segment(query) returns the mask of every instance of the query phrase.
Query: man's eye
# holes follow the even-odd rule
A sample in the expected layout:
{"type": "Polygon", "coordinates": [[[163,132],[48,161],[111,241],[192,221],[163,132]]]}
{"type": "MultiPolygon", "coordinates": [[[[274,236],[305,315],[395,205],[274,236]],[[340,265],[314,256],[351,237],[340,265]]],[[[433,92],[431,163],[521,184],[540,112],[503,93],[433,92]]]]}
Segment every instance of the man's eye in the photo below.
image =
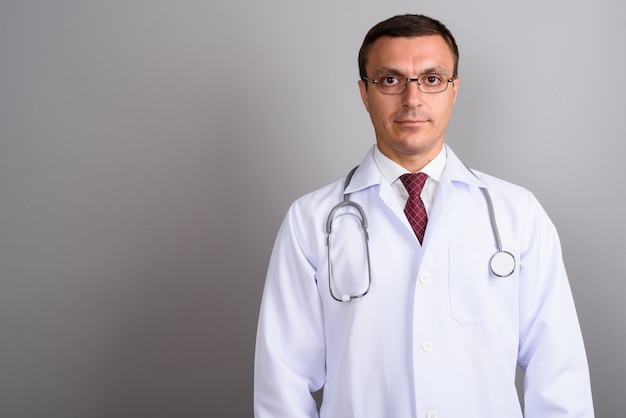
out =
{"type": "Polygon", "coordinates": [[[399,78],[395,76],[384,76],[379,78],[379,82],[383,85],[388,86],[393,86],[398,84],[401,82],[399,78]]]}
{"type": "Polygon", "coordinates": [[[432,75],[427,75],[423,76],[422,81],[423,84],[430,85],[432,86],[437,85],[443,82],[443,78],[440,76],[430,74],[432,75]]]}

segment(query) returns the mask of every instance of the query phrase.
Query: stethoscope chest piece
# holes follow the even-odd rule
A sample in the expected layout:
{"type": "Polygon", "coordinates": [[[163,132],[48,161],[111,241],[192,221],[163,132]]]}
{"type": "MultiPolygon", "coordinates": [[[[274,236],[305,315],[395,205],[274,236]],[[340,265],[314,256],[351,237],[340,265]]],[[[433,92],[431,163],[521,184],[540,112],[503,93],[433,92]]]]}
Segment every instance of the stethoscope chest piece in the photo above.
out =
{"type": "Polygon", "coordinates": [[[491,257],[490,264],[490,269],[496,276],[501,277],[507,277],[511,275],[515,269],[516,265],[515,257],[510,253],[506,251],[500,250],[491,257]]]}

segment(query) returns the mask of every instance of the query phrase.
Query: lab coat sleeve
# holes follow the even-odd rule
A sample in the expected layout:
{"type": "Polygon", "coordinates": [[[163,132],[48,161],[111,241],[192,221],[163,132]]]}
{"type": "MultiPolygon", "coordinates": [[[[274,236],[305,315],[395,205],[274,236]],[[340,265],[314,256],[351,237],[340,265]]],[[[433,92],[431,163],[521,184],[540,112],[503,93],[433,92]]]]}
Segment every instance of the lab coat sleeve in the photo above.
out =
{"type": "Polygon", "coordinates": [[[256,418],[309,418],[318,416],[316,405],[311,393],[318,390],[323,386],[325,378],[325,343],[322,307],[316,283],[316,267],[310,244],[305,240],[316,235],[303,232],[305,222],[300,217],[296,202],[289,211],[279,231],[270,260],[260,311],[255,354],[254,409],[256,418]]]}
{"type": "Polygon", "coordinates": [[[520,288],[520,332],[519,363],[525,371],[524,387],[525,418],[590,418],[594,416],[588,367],[583,341],[571,292],[563,262],[559,240],[555,228],[532,194],[529,199],[528,217],[522,240],[524,247],[521,253],[520,288]]]}

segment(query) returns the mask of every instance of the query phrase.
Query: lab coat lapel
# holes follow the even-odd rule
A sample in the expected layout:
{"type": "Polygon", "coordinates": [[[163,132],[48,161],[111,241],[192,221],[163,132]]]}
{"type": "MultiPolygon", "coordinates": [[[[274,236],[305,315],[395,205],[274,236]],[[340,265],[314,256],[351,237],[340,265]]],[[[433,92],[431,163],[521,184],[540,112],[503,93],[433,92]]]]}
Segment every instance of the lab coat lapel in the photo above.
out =
{"type": "Polygon", "coordinates": [[[439,225],[446,216],[453,204],[455,197],[454,188],[451,181],[443,176],[440,180],[430,212],[424,239],[424,247],[428,245],[434,237],[438,236],[437,231],[439,225]]]}

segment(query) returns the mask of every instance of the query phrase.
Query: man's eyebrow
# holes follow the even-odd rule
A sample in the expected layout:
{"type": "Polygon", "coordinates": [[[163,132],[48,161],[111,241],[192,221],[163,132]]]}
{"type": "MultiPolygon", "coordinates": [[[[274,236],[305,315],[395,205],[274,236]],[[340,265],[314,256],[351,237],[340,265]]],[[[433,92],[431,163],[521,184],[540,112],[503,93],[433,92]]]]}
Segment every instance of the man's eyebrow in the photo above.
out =
{"type": "MultiPolygon", "coordinates": [[[[390,74],[395,75],[401,75],[407,77],[403,72],[396,69],[392,67],[382,67],[378,69],[374,72],[374,77],[378,77],[384,75],[390,74]]],[[[418,75],[427,74],[440,74],[445,75],[449,73],[444,67],[440,66],[434,66],[428,68],[424,70],[418,75]]]]}
{"type": "Polygon", "coordinates": [[[377,77],[378,76],[390,74],[401,75],[405,75],[400,71],[391,67],[382,67],[378,69],[377,69],[374,75],[377,77]]]}
{"type": "Polygon", "coordinates": [[[444,67],[438,66],[434,66],[423,71],[422,74],[440,74],[444,75],[448,73],[448,72],[444,67]]]}

